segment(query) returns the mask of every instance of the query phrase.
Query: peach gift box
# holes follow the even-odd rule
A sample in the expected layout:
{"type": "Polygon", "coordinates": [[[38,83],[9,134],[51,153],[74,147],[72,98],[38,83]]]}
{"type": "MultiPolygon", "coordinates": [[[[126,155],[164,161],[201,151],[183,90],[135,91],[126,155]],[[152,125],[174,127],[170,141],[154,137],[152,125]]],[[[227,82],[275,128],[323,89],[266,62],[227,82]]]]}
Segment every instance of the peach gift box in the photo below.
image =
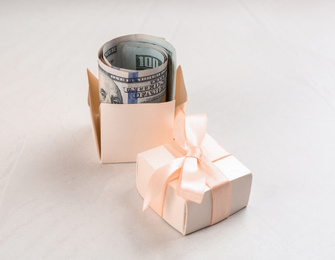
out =
{"type": "Polygon", "coordinates": [[[99,83],[97,78],[87,69],[89,87],[88,102],[90,109],[93,131],[99,159],[101,163],[112,163],[135,162],[137,154],[173,140],[173,132],[175,107],[187,99],[187,95],[183,81],[183,77],[180,65],[176,72],[176,84],[170,84],[173,89],[175,85],[175,90],[167,90],[171,93],[175,92],[175,99],[171,98],[167,102],[142,104],[110,104],[100,103],[99,98],[99,83]]]}
{"type": "MultiPolygon", "coordinates": [[[[177,230],[184,235],[191,233],[211,225],[212,203],[212,194],[210,189],[206,188],[203,200],[200,204],[189,201],[177,195],[177,178],[169,183],[166,189],[162,218],[177,230]]],[[[230,215],[247,206],[252,182],[252,172],[233,156],[231,155],[213,162],[216,167],[225,175],[230,182],[231,186],[230,215]]],[[[144,198],[147,186],[151,177],[156,170],[169,163],[177,157],[164,145],[155,148],[139,154],[137,160],[137,171],[136,182],[139,193],[144,198]]],[[[203,141],[209,145],[216,146],[221,149],[228,153],[212,138],[207,133],[203,141]]],[[[221,203],[227,203],[226,198],[220,198],[221,203]]],[[[153,208],[159,216],[159,209],[153,208]]]]}

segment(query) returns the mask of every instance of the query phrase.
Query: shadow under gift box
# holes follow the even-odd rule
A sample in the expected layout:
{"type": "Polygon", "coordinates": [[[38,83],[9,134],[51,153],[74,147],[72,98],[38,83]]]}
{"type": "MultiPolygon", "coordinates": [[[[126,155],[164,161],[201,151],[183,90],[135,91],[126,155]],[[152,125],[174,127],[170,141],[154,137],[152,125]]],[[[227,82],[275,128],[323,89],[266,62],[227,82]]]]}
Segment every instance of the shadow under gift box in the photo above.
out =
{"type": "Polygon", "coordinates": [[[101,163],[112,163],[135,162],[137,154],[173,140],[173,131],[175,107],[187,100],[187,95],[183,79],[181,67],[179,66],[176,72],[175,99],[166,102],[156,103],[130,104],[114,104],[100,103],[99,96],[99,80],[87,69],[89,86],[88,101],[90,109],[94,137],[97,149],[99,159],[101,163]]]}

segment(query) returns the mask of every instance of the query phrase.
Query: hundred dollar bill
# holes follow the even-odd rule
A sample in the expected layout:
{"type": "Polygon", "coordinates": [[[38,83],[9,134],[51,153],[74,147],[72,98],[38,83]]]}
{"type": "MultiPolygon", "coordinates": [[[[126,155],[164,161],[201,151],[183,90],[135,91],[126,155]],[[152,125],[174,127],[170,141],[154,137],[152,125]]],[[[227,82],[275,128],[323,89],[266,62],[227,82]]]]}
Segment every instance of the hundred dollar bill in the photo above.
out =
{"type": "Polygon", "coordinates": [[[105,103],[126,104],[153,103],[162,102],[166,100],[172,100],[174,96],[175,70],[176,56],[174,48],[162,38],[146,35],[127,35],[112,40],[103,45],[100,49],[98,55],[98,66],[99,82],[100,102],[105,103]]]}

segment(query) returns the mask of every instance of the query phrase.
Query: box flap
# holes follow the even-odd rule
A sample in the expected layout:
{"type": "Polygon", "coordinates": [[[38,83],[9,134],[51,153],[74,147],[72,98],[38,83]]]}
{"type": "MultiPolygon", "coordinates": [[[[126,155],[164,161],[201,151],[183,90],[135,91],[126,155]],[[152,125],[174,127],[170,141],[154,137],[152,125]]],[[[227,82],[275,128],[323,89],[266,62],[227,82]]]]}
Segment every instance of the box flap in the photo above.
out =
{"type": "Polygon", "coordinates": [[[99,83],[97,78],[87,69],[87,73],[89,86],[88,100],[88,104],[90,108],[90,111],[94,136],[95,142],[97,148],[99,160],[101,161],[101,148],[100,127],[100,112],[99,105],[100,107],[99,94],[99,83]]]}
{"type": "Polygon", "coordinates": [[[176,107],[188,101],[187,93],[185,85],[184,80],[183,74],[181,66],[178,66],[176,74],[175,95],[175,105],[176,107]]]}

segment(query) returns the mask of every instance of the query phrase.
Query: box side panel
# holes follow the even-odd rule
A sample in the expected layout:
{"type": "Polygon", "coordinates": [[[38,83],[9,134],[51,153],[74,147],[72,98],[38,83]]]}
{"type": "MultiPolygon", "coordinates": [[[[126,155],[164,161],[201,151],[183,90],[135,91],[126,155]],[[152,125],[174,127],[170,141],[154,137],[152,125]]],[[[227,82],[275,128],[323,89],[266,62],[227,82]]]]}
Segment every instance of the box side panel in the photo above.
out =
{"type": "Polygon", "coordinates": [[[123,162],[135,162],[137,154],[152,148],[163,144],[172,141],[172,135],[174,119],[174,101],[152,104],[101,104],[101,152],[102,162],[106,163],[123,162]]]}
{"type": "Polygon", "coordinates": [[[209,189],[205,192],[204,197],[202,203],[200,204],[195,203],[190,201],[186,202],[187,212],[186,217],[185,230],[185,234],[188,234],[194,232],[198,230],[206,227],[210,225],[211,223],[212,201],[212,197],[211,192],[209,189]]]}
{"type": "Polygon", "coordinates": [[[150,178],[154,171],[152,167],[144,157],[139,154],[137,157],[137,162],[136,183],[138,191],[143,198],[144,198],[145,194],[145,191],[150,178]]]}
{"type": "Polygon", "coordinates": [[[163,219],[178,231],[183,234],[185,235],[184,228],[185,219],[186,215],[186,205],[185,200],[177,195],[176,190],[177,180],[170,182],[167,188],[164,207],[163,215],[163,219]]]}
{"type": "Polygon", "coordinates": [[[228,157],[220,160],[214,163],[225,175],[231,182],[231,206],[230,215],[241,209],[247,206],[249,198],[251,188],[252,176],[251,171],[247,168],[239,161],[233,156],[228,157]]]}
{"type": "Polygon", "coordinates": [[[252,174],[250,173],[248,174],[243,176],[231,182],[232,191],[231,210],[230,215],[231,215],[235,213],[241,209],[247,206],[248,204],[250,193],[252,181],[252,174]]]}

